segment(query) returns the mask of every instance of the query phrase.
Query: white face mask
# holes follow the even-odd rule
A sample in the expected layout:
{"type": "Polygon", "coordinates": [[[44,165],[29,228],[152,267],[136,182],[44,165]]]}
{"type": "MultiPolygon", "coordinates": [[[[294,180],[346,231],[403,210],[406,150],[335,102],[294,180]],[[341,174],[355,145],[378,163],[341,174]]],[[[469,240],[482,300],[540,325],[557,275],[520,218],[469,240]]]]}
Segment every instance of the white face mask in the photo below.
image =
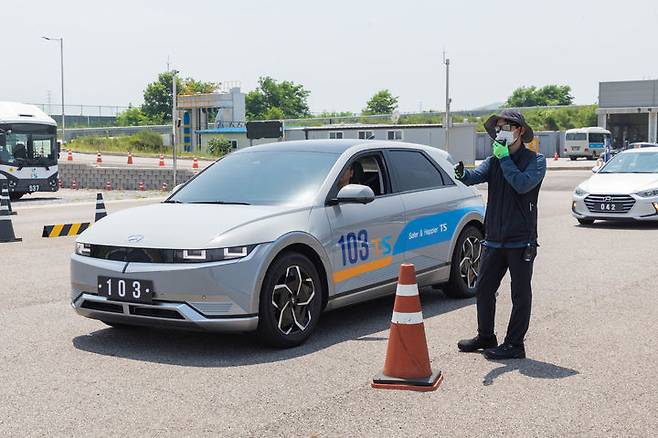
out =
{"type": "Polygon", "coordinates": [[[514,135],[511,131],[507,131],[501,130],[496,136],[495,140],[502,144],[504,140],[505,142],[504,144],[508,146],[512,145],[516,140],[516,136],[515,138],[514,135]]]}

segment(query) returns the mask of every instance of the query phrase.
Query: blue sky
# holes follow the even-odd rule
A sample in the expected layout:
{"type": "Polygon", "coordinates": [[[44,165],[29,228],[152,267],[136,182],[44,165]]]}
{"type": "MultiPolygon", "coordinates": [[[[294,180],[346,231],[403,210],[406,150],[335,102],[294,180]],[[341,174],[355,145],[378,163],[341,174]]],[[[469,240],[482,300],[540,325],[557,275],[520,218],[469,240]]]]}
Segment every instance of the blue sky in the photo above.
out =
{"type": "Polygon", "coordinates": [[[441,55],[444,48],[451,59],[451,91],[454,109],[472,108],[504,100],[518,85],[571,84],[577,103],[596,103],[599,81],[658,78],[658,41],[653,34],[658,18],[658,4],[655,0],[599,1],[528,1],[524,2],[458,1],[342,1],[201,1],[193,2],[117,0],[103,2],[35,0],[28,2],[8,2],[1,7],[0,35],[4,62],[0,72],[0,99],[45,103],[50,89],[52,102],[59,102],[59,53],[56,43],[41,40],[41,35],[64,36],[66,102],[74,104],[126,105],[140,103],[144,86],[166,68],[167,57],[183,75],[206,81],[240,81],[244,90],[253,89],[260,74],[299,82],[311,91],[310,110],[360,110],[371,95],[385,87],[400,97],[400,111],[444,109],[445,73],[441,55]]]}

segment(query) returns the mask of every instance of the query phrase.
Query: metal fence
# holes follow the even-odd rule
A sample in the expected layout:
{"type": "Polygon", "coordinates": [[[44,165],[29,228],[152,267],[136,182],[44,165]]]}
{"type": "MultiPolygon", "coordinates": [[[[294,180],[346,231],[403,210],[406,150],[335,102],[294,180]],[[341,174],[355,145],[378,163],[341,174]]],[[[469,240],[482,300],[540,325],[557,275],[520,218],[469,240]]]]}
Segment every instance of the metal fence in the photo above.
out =
{"type": "MultiPolygon", "coordinates": [[[[98,105],[76,104],[65,104],[65,108],[64,108],[66,116],[112,117],[116,117],[121,112],[129,108],[129,106],[109,105],[98,105]]],[[[61,104],[53,103],[30,103],[36,106],[49,115],[57,115],[61,116],[62,112],[62,108],[61,104]]]]}

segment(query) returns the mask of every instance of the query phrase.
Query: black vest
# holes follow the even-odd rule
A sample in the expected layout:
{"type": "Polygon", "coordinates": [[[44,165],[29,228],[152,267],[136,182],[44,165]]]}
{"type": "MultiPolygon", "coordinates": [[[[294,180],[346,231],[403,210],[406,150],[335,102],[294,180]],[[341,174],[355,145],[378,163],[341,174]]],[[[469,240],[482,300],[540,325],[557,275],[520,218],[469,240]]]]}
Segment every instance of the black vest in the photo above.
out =
{"type": "MultiPolygon", "coordinates": [[[[488,198],[485,219],[485,240],[502,243],[534,242],[537,238],[537,203],[541,182],[526,194],[517,193],[507,181],[504,176],[498,159],[491,158],[488,185],[488,198]]],[[[522,145],[520,149],[510,156],[519,170],[524,171],[531,162],[536,161],[538,155],[522,145]]]]}

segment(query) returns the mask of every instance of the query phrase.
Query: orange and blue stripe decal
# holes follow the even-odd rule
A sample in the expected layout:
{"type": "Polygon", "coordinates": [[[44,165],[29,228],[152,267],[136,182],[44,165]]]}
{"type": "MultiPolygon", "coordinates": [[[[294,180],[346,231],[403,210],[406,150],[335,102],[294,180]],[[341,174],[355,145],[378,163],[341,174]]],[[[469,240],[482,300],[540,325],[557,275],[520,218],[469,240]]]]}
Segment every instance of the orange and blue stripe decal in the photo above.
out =
{"type": "MultiPolygon", "coordinates": [[[[462,218],[470,212],[478,212],[483,215],[485,208],[477,206],[453,210],[432,215],[425,216],[412,220],[403,227],[394,244],[391,251],[385,253],[383,257],[372,260],[365,260],[355,265],[335,272],[332,276],[334,283],[339,283],[388,266],[392,264],[395,256],[413,250],[451,241],[462,218]]],[[[367,241],[365,245],[371,245],[367,241]]]]}

